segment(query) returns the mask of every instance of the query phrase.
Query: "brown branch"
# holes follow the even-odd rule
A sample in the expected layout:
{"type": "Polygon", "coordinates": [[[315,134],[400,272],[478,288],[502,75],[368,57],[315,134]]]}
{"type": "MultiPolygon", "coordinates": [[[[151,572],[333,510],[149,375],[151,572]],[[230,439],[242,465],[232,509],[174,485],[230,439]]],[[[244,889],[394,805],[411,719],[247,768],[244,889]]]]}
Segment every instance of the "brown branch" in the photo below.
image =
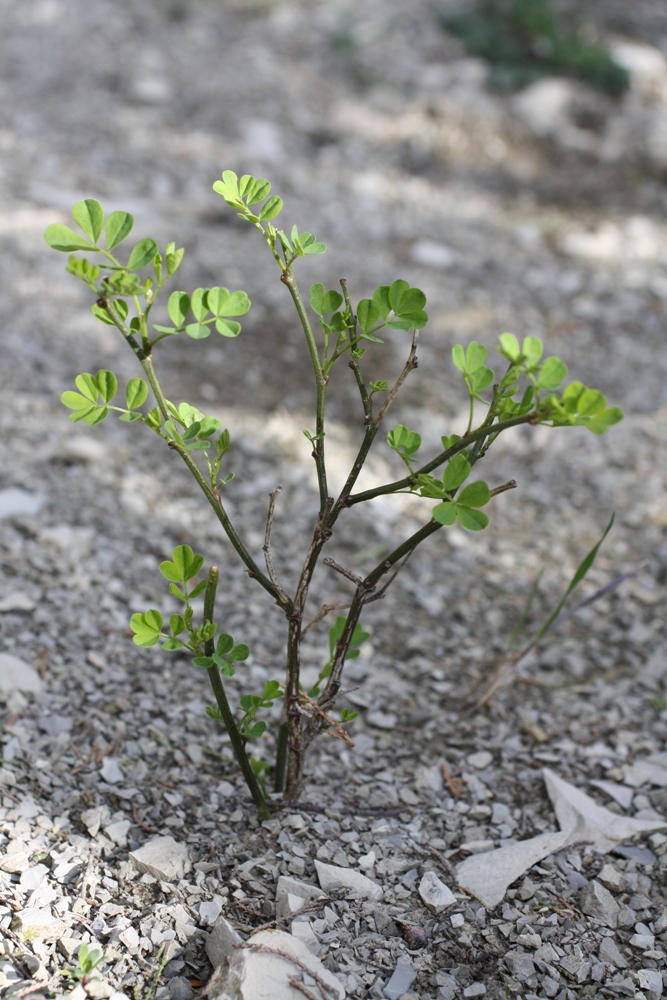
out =
{"type": "Polygon", "coordinates": [[[288,977],[289,984],[295,989],[303,994],[309,1000],[321,1000],[315,994],[302,983],[293,977],[288,977]]]}
{"type": "Polygon", "coordinates": [[[273,566],[270,553],[270,540],[274,514],[274,510],[277,497],[282,491],[282,486],[278,485],[275,490],[270,493],[270,498],[266,524],[264,544],[262,550],[264,555],[268,576],[275,589],[280,600],[289,604],[289,599],[278,583],[273,566]]]}
{"type": "Polygon", "coordinates": [[[337,611],[346,610],[351,606],[348,604],[323,604],[320,610],[313,618],[303,629],[301,635],[302,637],[324,617],[331,611],[337,611]]]}
{"type": "Polygon", "coordinates": [[[295,956],[290,955],[276,948],[254,943],[251,941],[236,946],[240,949],[246,948],[262,954],[271,954],[282,958],[296,966],[304,972],[311,978],[315,980],[324,996],[329,996],[335,999],[338,995],[338,990],[325,981],[314,968],[303,962],[295,956]]]}
{"type": "Polygon", "coordinates": [[[402,385],[410,372],[418,366],[416,352],[417,345],[419,334],[419,330],[414,330],[410,352],[408,358],[402,371],[387,396],[377,416],[374,421],[376,427],[379,427],[388,410],[392,404],[402,385]]]}
{"type": "Polygon", "coordinates": [[[333,569],[344,577],[352,582],[357,586],[360,586],[362,582],[362,578],[358,575],[349,570],[331,558],[328,557],[323,560],[323,564],[328,567],[333,569]]]}
{"type": "Polygon", "coordinates": [[[301,695],[308,703],[318,715],[322,717],[336,732],[325,731],[328,735],[342,740],[347,743],[350,747],[356,746],[345,730],[336,722],[303,690],[301,695]]]}

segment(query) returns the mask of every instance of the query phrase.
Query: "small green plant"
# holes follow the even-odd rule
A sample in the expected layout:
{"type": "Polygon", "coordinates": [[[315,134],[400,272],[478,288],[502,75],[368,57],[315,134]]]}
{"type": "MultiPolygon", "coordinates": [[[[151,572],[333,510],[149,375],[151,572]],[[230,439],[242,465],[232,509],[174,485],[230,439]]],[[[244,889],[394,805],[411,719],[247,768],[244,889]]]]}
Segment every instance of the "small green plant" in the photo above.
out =
{"type": "Polygon", "coordinates": [[[474,10],[463,13],[443,13],[440,19],[444,27],[461,38],[469,52],[486,60],[491,64],[490,83],[501,88],[513,88],[525,86],[544,76],[553,75],[572,76],[615,96],[622,94],[629,86],[628,72],[616,63],[604,48],[587,40],[581,31],[568,25],[563,17],[558,15],[551,0],[478,0],[474,10]]]}
{"type": "Polygon", "coordinates": [[[357,714],[344,708],[337,719],[331,714],[339,697],[344,666],[368,637],[359,622],[368,605],[380,598],[415,549],[443,527],[458,523],[467,530],[482,531],[490,521],[484,509],[495,496],[517,485],[513,480],[491,489],[483,480],[468,482],[473,468],[503,431],[520,425],[583,426],[600,435],[623,417],[619,409],[608,408],[603,394],[576,381],[562,387],[568,369],[557,357],[544,357],[541,340],[528,335],[521,345],[513,334],[501,334],[497,350],[503,368],[498,377],[488,364],[488,348],[476,342],[453,349],[453,363],[460,370],[469,399],[468,420],[462,434],[445,435],[435,455],[420,458],[421,436],[400,423],[389,431],[385,440],[404,467],[402,478],[355,493],[357,481],[391,406],[409,374],[417,367],[417,337],[428,321],[425,294],[402,279],[380,286],[353,308],[345,279],[338,290],[312,284],[307,306],[296,283],[295,268],[302,257],[324,253],[325,245],[294,225],[288,233],[272,223],[283,207],[280,197],[270,195],[269,181],[226,171],[213,187],[231,208],[259,231],[278,267],[280,278],[292,299],[313,369],[315,404],[314,428],[304,431],[314,461],[319,499],[310,536],[304,539],[302,566],[295,591],[288,593],[277,579],[271,556],[271,533],[279,487],[270,493],[263,548],[265,572],[233,526],[221,495],[234,476],[226,465],[231,436],[218,419],[185,402],[176,405],[167,398],[153,366],[157,346],[164,338],[184,334],[197,342],[216,331],[224,338],[236,337],[250,304],[247,294],[222,287],[171,292],[165,303],[169,324],[152,320],[163,288],[176,274],[184,253],[171,242],[163,252],[152,239],[141,239],[124,262],[111,252],[129,236],[133,222],[129,213],[114,211],[106,220],[101,205],[92,198],[74,205],[73,216],[83,235],[60,223],[47,227],[44,240],[54,249],[71,254],[67,270],[89,287],[94,318],[117,328],[145,375],[131,379],[125,388],[125,406],[117,404],[118,380],[111,370],[80,374],[61,400],[72,412],[69,419],[97,425],[115,411],[124,422],[142,425],[186,465],[247,571],[285,616],[286,664],[284,680],[269,680],[260,693],[245,692],[233,710],[223,684],[250,655],[248,644],[238,643],[221,627],[215,608],[219,569],[211,566],[203,577],[204,557],[179,544],[159,569],[183,609],[166,620],[155,607],[131,616],[136,645],[188,652],[195,666],[207,671],[216,701],[207,713],[226,727],[236,758],[259,811],[266,816],[269,806],[266,788],[269,765],[248,755],[247,742],[261,739],[268,725],[261,716],[282,698],[282,718],[277,731],[273,786],[288,802],[297,800],[303,788],[306,750],[319,733],[350,741],[344,727],[357,714]],[[309,589],[323,551],[347,509],[380,496],[409,493],[425,499],[425,521],[362,577],[328,557],[322,562],[353,585],[348,605],[308,610],[309,589]],[[356,381],[361,407],[360,447],[346,479],[332,495],[326,459],[325,394],[335,366],[343,358],[356,381]],[[394,382],[384,379],[367,380],[363,372],[368,345],[382,345],[382,329],[404,331],[410,344],[405,365],[394,382]],[[333,611],[344,611],[329,629],[329,656],[314,686],[306,692],[301,682],[302,637],[333,611]],[[74,255],[78,251],[100,256],[106,267],[74,255]],[[146,405],[150,389],[154,405],[146,405]],[[99,245],[104,230],[107,246],[99,245]]]}
{"type": "Polygon", "coordinates": [[[85,943],[80,946],[77,956],[77,966],[68,968],[61,971],[61,975],[67,979],[79,981],[82,985],[86,985],[90,980],[94,971],[104,962],[104,957],[103,952],[95,949],[90,950],[88,945],[85,943]]]}

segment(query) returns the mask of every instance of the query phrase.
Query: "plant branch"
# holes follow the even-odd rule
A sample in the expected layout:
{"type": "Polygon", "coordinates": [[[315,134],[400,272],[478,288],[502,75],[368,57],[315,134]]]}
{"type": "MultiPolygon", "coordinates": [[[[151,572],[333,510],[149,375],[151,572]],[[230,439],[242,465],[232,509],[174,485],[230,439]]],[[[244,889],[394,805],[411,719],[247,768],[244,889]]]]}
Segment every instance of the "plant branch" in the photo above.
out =
{"type": "Polygon", "coordinates": [[[393,402],[408,374],[418,366],[416,351],[419,335],[419,331],[414,329],[411,347],[409,355],[403,369],[388,394],[374,422],[378,429],[393,402]]]}
{"type": "MultiPolygon", "coordinates": [[[[293,613],[293,603],[274,584],[268,577],[264,575],[243,544],[232,524],[217,491],[213,489],[204,477],[190,453],[176,442],[170,441],[170,448],[178,452],[209,502],[231,543],[248,570],[251,577],[256,579],[259,583],[274,599],[287,615],[293,613]]],[[[154,371],[151,356],[140,361],[153,391],[163,417],[169,419],[170,415],[165,398],[154,371]]]]}
{"type": "Polygon", "coordinates": [[[274,491],[270,494],[270,498],[265,533],[265,537],[263,549],[268,575],[280,599],[285,605],[289,603],[289,599],[280,586],[275,575],[270,553],[270,541],[274,512],[275,505],[277,497],[282,491],[282,486],[278,485],[274,491]]]}
{"type": "Polygon", "coordinates": [[[316,383],[316,437],[313,454],[316,464],[320,498],[320,511],[324,510],[328,494],[325,463],[324,430],[324,411],[326,384],[327,380],[322,370],[317,346],[308,315],[294,276],[291,263],[283,271],[281,278],[282,282],[286,285],[292,297],[308,345],[316,383]]]}
{"type": "MultiPolygon", "coordinates": [[[[414,330],[410,352],[403,368],[377,416],[367,427],[365,435],[347,479],[335,504],[327,520],[326,526],[330,531],[343,508],[350,505],[351,501],[356,502],[350,494],[360,474],[376,435],[385,416],[400,388],[410,372],[417,367],[416,349],[418,337],[418,331],[414,330]]],[[[365,499],[364,494],[359,495],[365,499]]]]}
{"type": "MultiPolygon", "coordinates": [[[[259,813],[264,819],[269,817],[268,805],[245,750],[245,742],[239,731],[226,695],[218,666],[215,662],[207,671],[216,700],[222,721],[229,736],[235,756],[259,813]]],[[[213,622],[213,617],[219,572],[217,567],[210,567],[204,601],[204,622],[213,622]]],[[[214,637],[204,644],[204,652],[207,657],[213,656],[215,649],[214,637]]]]}
{"type": "MultiPolygon", "coordinates": [[[[365,422],[367,427],[371,425],[373,419],[372,410],[372,402],[366,387],[358,360],[352,357],[348,363],[354,374],[359,391],[364,412],[365,422]]],[[[350,345],[353,351],[357,346],[358,342],[357,331],[357,319],[353,312],[346,279],[341,277],[340,282],[346,307],[346,311],[353,323],[353,327],[349,332],[350,345]]]]}
{"type": "Polygon", "coordinates": [[[319,611],[307,625],[303,628],[301,634],[303,638],[316,624],[330,612],[335,611],[347,610],[350,606],[349,604],[323,604],[319,611]]]}
{"type": "Polygon", "coordinates": [[[362,578],[358,575],[349,570],[331,558],[325,558],[323,561],[325,566],[331,568],[358,586],[362,584],[362,578]]]}
{"type": "Polygon", "coordinates": [[[517,480],[512,479],[490,490],[491,497],[497,496],[502,493],[516,488],[520,485],[517,480]]]}
{"type": "Polygon", "coordinates": [[[418,476],[429,473],[449,460],[474,442],[492,434],[497,435],[512,427],[533,422],[534,416],[529,413],[502,421],[496,424],[483,425],[461,438],[454,444],[420,468],[412,475],[386,485],[370,489],[358,494],[348,495],[342,498],[343,506],[350,506],[383,495],[391,494],[413,486],[418,476]]]}

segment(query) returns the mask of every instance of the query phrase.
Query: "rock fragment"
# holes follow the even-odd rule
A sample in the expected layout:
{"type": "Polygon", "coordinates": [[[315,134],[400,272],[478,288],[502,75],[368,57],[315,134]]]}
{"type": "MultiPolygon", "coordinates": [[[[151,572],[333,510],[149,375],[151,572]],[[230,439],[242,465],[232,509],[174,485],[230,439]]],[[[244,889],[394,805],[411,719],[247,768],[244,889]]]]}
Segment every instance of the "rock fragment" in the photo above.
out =
{"type": "Polygon", "coordinates": [[[5,613],[14,611],[25,612],[29,612],[35,609],[36,603],[26,594],[19,591],[15,591],[0,599],[0,613],[5,613]]]}
{"type": "Polygon", "coordinates": [[[206,941],[205,948],[212,965],[215,969],[225,963],[236,946],[243,943],[243,939],[224,916],[219,915],[206,941]]]}
{"type": "Polygon", "coordinates": [[[344,869],[315,860],[315,865],[321,887],[326,891],[337,888],[344,887],[358,897],[380,901],[383,897],[382,888],[370,879],[362,874],[351,869],[344,869]]]}
{"type": "Polygon", "coordinates": [[[101,825],[107,821],[110,817],[110,813],[109,808],[105,805],[100,805],[87,810],[81,813],[81,819],[88,831],[91,837],[95,837],[99,831],[101,825]]]}
{"type": "Polygon", "coordinates": [[[433,912],[437,914],[452,904],[456,903],[456,898],[449,888],[442,882],[434,872],[426,872],[421,881],[419,887],[419,894],[424,902],[433,912]]]}
{"type": "Polygon", "coordinates": [[[18,517],[30,517],[38,513],[43,503],[43,497],[38,494],[16,487],[0,490],[0,520],[18,517]]]}
{"type": "Polygon", "coordinates": [[[604,937],[599,946],[598,955],[600,961],[610,964],[619,969],[623,969],[628,967],[628,962],[619,949],[613,937],[604,937]]]}
{"type": "Polygon", "coordinates": [[[109,784],[114,784],[124,782],[124,776],[117,758],[107,757],[103,761],[100,772],[102,779],[109,784]]]}
{"type": "Polygon", "coordinates": [[[39,676],[32,666],[15,656],[5,653],[0,653],[0,699],[14,691],[19,691],[26,693],[38,694],[42,689],[43,685],[39,676]]]}
{"type": "Polygon", "coordinates": [[[66,924],[59,918],[54,918],[48,908],[27,908],[17,913],[13,922],[13,929],[22,936],[24,941],[53,941],[62,936],[66,930],[66,924]]]}
{"type": "Polygon", "coordinates": [[[524,952],[514,951],[508,951],[504,958],[506,965],[513,976],[527,978],[535,974],[535,966],[532,958],[530,954],[524,952]]]}
{"type": "Polygon", "coordinates": [[[618,923],[619,907],[612,895],[603,885],[596,880],[592,880],[589,884],[582,889],[579,895],[579,904],[582,912],[597,919],[610,928],[616,928],[618,923]]]}
{"type": "Polygon", "coordinates": [[[391,977],[384,987],[383,994],[387,1000],[399,1000],[409,989],[417,974],[413,968],[411,961],[407,955],[403,954],[398,959],[397,964],[391,977]]]}
{"type": "Polygon", "coordinates": [[[302,919],[293,921],[291,925],[291,934],[303,943],[313,955],[319,955],[321,948],[319,940],[312,927],[311,923],[306,920],[302,919]]]}
{"type": "Polygon", "coordinates": [[[638,984],[640,988],[655,996],[660,997],[663,992],[663,983],[662,974],[656,969],[647,969],[638,969],[637,976],[638,984]]]}
{"type": "Polygon", "coordinates": [[[318,886],[298,880],[289,876],[279,876],[276,893],[276,913],[279,918],[289,918],[298,912],[308,900],[327,898],[318,886]]]}
{"type": "Polygon", "coordinates": [[[252,935],[243,946],[235,949],[230,956],[227,968],[216,990],[217,996],[239,1000],[303,1000],[304,995],[311,995],[323,1000],[344,1000],[346,993],[340,982],[301,941],[286,932],[275,930],[265,930],[252,935]],[[306,988],[309,994],[291,985],[290,978],[306,988]]]}
{"type": "Polygon", "coordinates": [[[470,856],[456,868],[458,884],[475,895],[486,908],[493,908],[501,902],[508,886],[535,864],[561,849],[568,840],[568,834],[563,832],[542,834],[536,837],[481,854],[470,856]]]}
{"type": "Polygon", "coordinates": [[[187,849],[184,845],[177,843],[170,835],[155,838],[129,854],[129,859],[139,872],[147,873],[162,881],[174,881],[182,878],[185,873],[191,869],[191,864],[187,849]]]}
{"type": "MultiPolygon", "coordinates": [[[[663,829],[667,826],[667,821],[638,820],[619,815],[599,805],[590,797],[545,767],[543,773],[546,786],[562,831],[570,831],[570,842],[581,841],[590,841],[600,852],[608,852],[614,849],[618,844],[642,833],[663,829]]],[[[665,775],[667,784],[667,769],[665,775]]]]}

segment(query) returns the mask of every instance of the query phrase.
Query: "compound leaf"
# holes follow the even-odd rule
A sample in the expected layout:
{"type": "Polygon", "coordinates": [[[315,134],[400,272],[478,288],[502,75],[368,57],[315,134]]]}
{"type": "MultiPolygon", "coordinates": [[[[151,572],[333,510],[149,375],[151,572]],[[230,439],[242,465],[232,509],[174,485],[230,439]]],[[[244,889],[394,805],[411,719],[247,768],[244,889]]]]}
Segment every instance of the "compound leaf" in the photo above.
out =
{"type": "Polygon", "coordinates": [[[482,530],[488,526],[489,520],[488,516],[480,510],[475,509],[457,504],[456,511],[460,524],[468,530],[475,531],[482,530]]]}
{"type": "Polygon", "coordinates": [[[104,213],[101,204],[94,199],[88,199],[76,203],[72,210],[72,214],[74,219],[86,235],[96,244],[99,237],[102,231],[104,220],[104,213]]]}
{"type": "Polygon", "coordinates": [[[53,224],[48,226],[44,234],[44,241],[52,248],[62,252],[66,252],[78,250],[90,250],[91,246],[90,242],[86,240],[70,228],[62,224],[53,224]]]}
{"type": "Polygon", "coordinates": [[[471,507],[480,507],[485,505],[490,501],[491,497],[490,491],[487,483],[483,481],[477,481],[465,487],[457,498],[457,503],[471,507]]]}
{"type": "Polygon", "coordinates": [[[117,392],[118,388],[118,382],[114,373],[108,370],[101,370],[97,372],[96,380],[100,395],[105,403],[109,403],[113,399],[117,392]]]}
{"type": "Polygon", "coordinates": [[[146,400],[148,392],[148,387],[145,381],[140,378],[132,378],[128,383],[126,390],[126,404],[129,410],[134,409],[142,405],[146,400]]]}
{"type": "Polygon", "coordinates": [[[433,509],[432,514],[433,518],[439,523],[445,526],[449,526],[453,525],[456,519],[456,504],[450,501],[446,501],[439,504],[433,509]]]}
{"type": "Polygon", "coordinates": [[[129,236],[134,224],[134,219],[131,214],[123,211],[113,211],[107,219],[105,230],[107,250],[111,250],[129,236]]]}

